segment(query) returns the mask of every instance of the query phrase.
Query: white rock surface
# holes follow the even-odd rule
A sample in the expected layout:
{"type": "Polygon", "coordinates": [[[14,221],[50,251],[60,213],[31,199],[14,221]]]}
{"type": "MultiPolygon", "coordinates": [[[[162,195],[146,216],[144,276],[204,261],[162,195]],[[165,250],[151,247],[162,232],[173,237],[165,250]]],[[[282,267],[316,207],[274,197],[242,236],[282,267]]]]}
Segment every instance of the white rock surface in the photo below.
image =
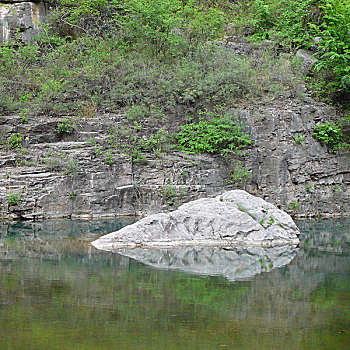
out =
{"type": "Polygon", "coordinates": [[[135,223],[120,230],[101,237],[92,243],[96,248],[106,250],[113,250],[121,248],[144,247],[204,246],[226,246],[235,245],[267,247],[299,243],[299,230],[289,215],[269,203],[242,190],[232,190],[214,198],[205,198],[186,203],[173,212],[157,214],[146,217],[135,223]]]}

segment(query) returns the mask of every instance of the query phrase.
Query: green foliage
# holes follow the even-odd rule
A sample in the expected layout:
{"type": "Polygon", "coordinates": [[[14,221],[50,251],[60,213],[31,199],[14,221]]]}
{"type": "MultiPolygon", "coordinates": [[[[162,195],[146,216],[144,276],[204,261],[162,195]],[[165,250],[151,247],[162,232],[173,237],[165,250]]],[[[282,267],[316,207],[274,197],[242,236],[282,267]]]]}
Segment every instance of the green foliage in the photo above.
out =
{"type": "Polygon", "coordinates": [[[104,158],[104,162],[109,165],[113,165],[111,164],[115,163],[114,156],[114,152],[111,150],[109,150],[105,153],[104,158]]]}
{"type": "Polygon", "coordinates": [[[249,9],[243,25],[252,31],[254,39],[276,39],[286,47],[295,49],[300,47],[309,48],[314,51],[318,61],[315,65],[316,76],[312,81],[313,89],[321,96],[327,96],[344,103],[349,103],[350,91],[350,2],[346,0],[257,0],[250,2],[249,9]],[[314,40],[317,37],[321,39],[316,45],[314,40]]]}
{"type": "Polygon", "coordinates": [[[182,196],[185,196],[186,194],[186,190],[183,189],[177,190],[175,186],[171,185],[169,185],[163,188],[164,189],[159,190],[159,195],[165,199],[167,201],[168,205],[172,206],[176,203],[176,199],[182,196]]]}
{"type": "Polygon", "coordinates": [[[71,39],[82,35],[86,35],[91,37],[100,34],[104,34],[107,32],[114,32],[118,24],[115,17],[118,11],[122,10],[121,5],[124,1],[114,0],[55,0],[54,2],[56,6],[55,11],[51,14],[49,22],[51,26],[51,31],[56,34],[54,44],[61,42],[60,37],[71,39]]]}
{"type": "Polygon", "coordinates": [[[311,190],[314,186],[313,184],[310,184],[305,187],[306,192],[310,192],[311,190]]]}
{"type": "Polygon", "coordinates": [[[148,162],[147,158],[137,149],[132,153],[132,161],[135,163],[147,164],[148,162]]]}
{"type": "Polygon", "coordinates": [[[305,139],[305,136],[298,135],[296,139],[295,140],[296,145],[297,144],[301,144],[305,139]]]}
{"type": "MultiPolygon", "coordinates": [[[[0,58],[0,67],[4,63],[4,71],[0,72],[0,113],[19,113],[26,107],[33,115],[75,115],[91,117],[100,112],[115,112],[124,109],[128,120],[140,120],[146,118],[154,120],[173,116],[178,118],[184,115],[194,115],[199,111],[221,103],[229,105],[242,98],[253,98],[268,93],[273,95],[298,94],[300,84],[294,76],[287,60],[282,57],[276,60],[266,55],[256,59],[246,58],[238,58],[231,52],[208,45],[200,45],[192,50],[192,54],[181,57],[173,57],[171,61],[151,58],[143,52],[121,52],[118,48],[118,40],[106,37],[103,41],[99,38],[82,37],[72,42],[67,42],[54,49],[37,56],[35,64],[31,64],[29,69],[22,70],[15,67],[28,67],[27,51],[9,51],[10,58],[0,58]],[[9,59],[11,64],[7,65],[9,59]]],[[[40,43],[33,43],[29,46],[39,47],[40,43]]]]}
{"type": "Polygon", "coordinates": [[[96,145],[96,141],[93,137],[89,137],[86,141],[86,144],[89,146],[94,146],[96,145]]]}
{"type": "Polygon", "coordinates": [[[98,156],[102,154],[103,152],[103,150],[102,146],[96,145],[95,144],[94,151],[95,155],[98,156]]]}
{"type": "Polygon", "coordinates": [[[295,211],[298,211],[299,206],[297,201],[292,201],[294,202],[289,203],[289,207],[295,211]]]}
{"type": "Polygon", "coordinates": [[[166,151],[169,147],[171,140],[169,133],[169,132],[163,129],[159,129],[155,134],[153,134],[144,141],[142,142],[141,146],[144,150],[148,151],[152,151],[154,154],[158,155],[162,152],[166,151]]]}
{"type": "Polygon", "coordinates": [[[252,176],[251,172],[250,172],[243,167],[240,161],[236,161],[233,165],[233,170],[230,172],[229,177],[228,183],[230,184],[234,184],[239,185],[252,178],[252,176]]]}
{"type": "Polygon", "coordinates": [[[74,130],[74,125],[73,125],[71,120],[67,118],[63,118],[57,123],[57,127],[56,130],[58,134],[72,134],[74,130]]]}
{"type": "Polygon", "coordinates": [[[319,61],[316,65],[316,70],[322,73],[323,80],[322,88],[327,89],[327,93],[344,97],[344,94],[347,94],[349,99],[350,89],[350,2],[347,0],[323,0],[319,6],[323,14],[321,24],[317,29],[317,33],[322,39],[318,47],[319,61]]]}
{"type": "Polygon", "coordinates": [[[42,162],[49,171],[54,171],[61,172],[66,175],[70,177],[74,177],[78,174],[79,170],[79,165],[76,160],[72,157],[69,156],[62,152],[55,152],[53,153],[47,154],[42,160],[42,162]]]}
{"type": "Polygon", "coordinates": [[[15,206],[19,204],[20,204],[21,200],[21,192],[19,191],[17,192],[9,193],[6,197],[9,208],[11,206],[15,206]]]}
{"type": "Polygon", "coordinates": [[[144,46],[147,42],[147,53],[153,56],[160,55],[170,57],[186,54],[201,42],[215,39],[221,35],[225,19],[224,14],[216,9],[212,8],[208,8],[204,11],[199,7],[195,5],[193,1],[167,0],[129,0],[124,2],[123,9],[128,13],[128,17],[122,14],[118,16],[118,22],[121,26],[125,34],[124,40],[124,44],[130,46],[137,50],[141,47],[144,52],[145,50],[144,46]]]}
{"type": "Polygon", "coordinates": [[[314,137],[328,146],[332,149],[334,149],[341,141],[343,137],[343,135],[342,130],[340,126],[334,123],[330,122],[325,122],[327,123],[320,124],[316,126],[315,126],[313,134],[314,137]]]}
{"type": "Polygon", "coordinates": [[[270,216],[268,221],[265,224],[265,221],[263,217],[260,221],[260,225],[265,229],[269,229],[268,228],[275,223],[275,220],[273,216],[270,216]]]}
{"type": "Polygon", "coordinates": [[[70,157],[63,157],[64,161],[61,171],[62,169],[63,174],[64,174],[70,177],[74,177],[78,174],[79,170],[79,165],[75,159],[70,157]]]}
{"type": "Polygon", "coordinates": [[[22,147],[23,135],[20,133],[13,133],[8,140],[9,147],[14,150],[16,149],[20,149],[22,147]]]}
{"type": "Polygon", "coordinates": [[[200,119],[198,123],[194,122],[182,126],[180,131],[176,136],[179,149],[188,153],[208,153],[229,152],[233,152],[253,144],[249,136],[243,133],[241,126],[239,126],[232,116],[219,116],[208,120],[200,119]]]}
{"type": "Polygon", "coordinates": [[[81,0],[77,1],[71,0],[59,0],[57,8],[51,19],[51,32],[64,36],[74,37],[84,35],[95,37],[114,36],[118,41],[118,47],[122,50],[140,50],[155,57],[159,55],[170,57],[186,53],[202,41],[215,39],[222,34],[222,30],[225,23],[225,15],[216,8],[197,6],[194,1],[166,0],[81,0]]]}

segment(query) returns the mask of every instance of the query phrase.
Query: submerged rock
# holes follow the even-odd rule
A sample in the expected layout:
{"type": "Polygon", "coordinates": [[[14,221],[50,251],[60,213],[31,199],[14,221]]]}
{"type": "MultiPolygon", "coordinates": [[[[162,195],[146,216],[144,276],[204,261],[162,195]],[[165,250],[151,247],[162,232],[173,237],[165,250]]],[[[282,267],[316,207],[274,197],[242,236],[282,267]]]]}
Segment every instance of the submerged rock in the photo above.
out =
{"type": "Polygon", "coordinates": [[[97,249],[110,250],[127,247],[161,247],[184,246],[228,246],[233,245],[256,246],[263,246],[267,247],[290,244],[298,244],[299,230],[289,215],[269,203],[242,190],[232,190],[214,198],[205,198],[186,203],[173,212],[151,215],[139,221],[116,232],[111,233],[100,238],[92,243],[97,249]]]}

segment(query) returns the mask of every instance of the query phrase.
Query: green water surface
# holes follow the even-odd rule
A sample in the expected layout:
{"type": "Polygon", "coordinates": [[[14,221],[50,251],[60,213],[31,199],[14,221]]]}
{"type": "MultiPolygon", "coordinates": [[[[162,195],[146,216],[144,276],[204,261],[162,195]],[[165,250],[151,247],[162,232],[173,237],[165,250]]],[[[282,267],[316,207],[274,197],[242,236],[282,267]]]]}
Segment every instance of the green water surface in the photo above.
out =
{"type": "Polygon", "coordinates": [[[129,220],[90,222],[56,221],[37,223],[0,224],[0,349],[36,349],[77,349],[81,350],[100,349],[281,349],[350,349],[350,220],[299,221],[298,225],[302,232],[302,244],[289,264],[237,281],[230,281],[222,276],[199,275],[175,270],[157,269],[114,253],[97,251],[88,242],[100,235],[116,230],[133,221],[129,220]]]}

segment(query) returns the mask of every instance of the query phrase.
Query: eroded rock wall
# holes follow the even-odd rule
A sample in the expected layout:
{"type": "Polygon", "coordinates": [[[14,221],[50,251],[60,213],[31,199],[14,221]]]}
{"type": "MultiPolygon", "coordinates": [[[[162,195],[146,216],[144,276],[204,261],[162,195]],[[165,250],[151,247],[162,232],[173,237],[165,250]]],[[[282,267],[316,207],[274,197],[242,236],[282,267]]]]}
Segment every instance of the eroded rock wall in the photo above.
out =
{"type": "Polygon", "coordinates": [[[227,169],[222,161],[216,157],[189,155],[176,152],[158,157],[152,154],[147,154],[147,164],[130,161],[126,155],[114,152],[111,159],[108,154],[109,150],[101,150],[99,146],[109,138],[109,130],[118,126],[119,120],[112,118],[101,119],[76,120],[76,131],[71,135],[61,136],[56,133],[57,118],[32,118],[23,125],[20,117],[0,117],[0,139],[7,140],[15,133],[23,134],[23,148],[19,150],[2,150],[0,154],[0,194],[1,208],[0,217],[18,219],[39,219],[55,217],[111,217],[125,215],[141,215],[173,208],[184,202],[204,196],[217,194],[226,186],[227,169]],[[17,205],[9,205],[9,196],[17,194],[20,198],[17,205]]]}
{"type": "Polygon", "coordinates": [[[255,147],[246,165],[252,171],[253,177],[252,181],[248,186],[249,191],[263,194],[265,199],[281,206],[286,210],[299,216],[331,216],[339,214],[344,215],[350,214],[350,154],[345,152],[333,153],[312,136],[314,127],[317,123],[336,120],[336,111],[328,105],[321,103],[316,103],[309,99],[302,100],[280,98],[275,100],[261,101],[253,106],[238,112],[241,120],[245,122],[255,141],[255,147]]]}
{"type": "Polygon", "coordinates": [[[19,43],[24,44],[28,43],[39,30],[41,24],[45,19],[49,10],[49,4],[44,1],[28,1],[15,0],[11,1],[0,1],[0,44],[8,42],[19,43]]]}
{"type": "MultiPolygon", "coordinates": [[[[38,219],[58,217],[79,217],[83,218],[149,214],[176,208],[182,203],[199,198],[217,195],[236,186],[227,184],[232,167],[218,156],[200,155],[190,155],[172,151],[162,155],[146,154],[147,163],[130,161],[129,157],[112,149],[100,148],[110,136],[110,131],[122,126],[123,116],[92,118],[73,118],[75,133],[61,137],[56,131],[58,118],[30,118],[26,120],[18,116],[7,117],[1,116],[0,121],[0,138],[2,142],[0,154],[0,219],[38,219]],[[21,149],[11,151],[6,144],[14,133],[20,133],[23,137],[21,149]],[[15,195],[18,199],[11,202],[15,195]]],[[[303,101],[285,98],[259,102],[253,106],[238,108],[236,113],[254,140],[254,146],[248,151],[252,155],[243,159],[243,165],[252,172],[252,179],[243,186],[249,192],[263,198],[295,216],[331,216],[350,215],[350,155],[345,153],[330,153],[328,149],[312,137],[313,129],[316,123],[336,118],[335,111],[327,105],[309,100],[303,101]]]]}

